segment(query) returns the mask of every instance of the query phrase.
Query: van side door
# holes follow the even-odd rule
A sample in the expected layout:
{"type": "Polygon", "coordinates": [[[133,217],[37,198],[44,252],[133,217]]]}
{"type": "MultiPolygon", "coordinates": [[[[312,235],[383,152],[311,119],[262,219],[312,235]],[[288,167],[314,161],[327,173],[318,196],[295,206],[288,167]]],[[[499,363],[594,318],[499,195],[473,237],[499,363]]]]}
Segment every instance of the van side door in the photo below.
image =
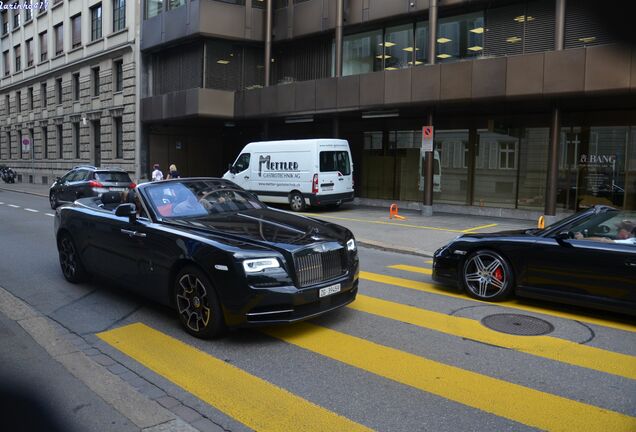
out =
{"type": "Polygon", "coordinates": [[[351,160],[348,150],[320,150],[319,155],[320,170],[319,177],[319,193],[327,195],[332,194],[341,194],[353,191],[351,160]]]}

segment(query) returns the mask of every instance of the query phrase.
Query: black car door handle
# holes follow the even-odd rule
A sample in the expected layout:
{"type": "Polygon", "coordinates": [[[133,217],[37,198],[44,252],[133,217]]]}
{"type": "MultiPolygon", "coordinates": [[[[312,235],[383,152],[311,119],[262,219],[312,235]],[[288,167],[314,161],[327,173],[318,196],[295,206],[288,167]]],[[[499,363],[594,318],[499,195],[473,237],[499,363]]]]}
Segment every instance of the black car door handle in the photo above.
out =
{"type": "Polygon", "coordinates": [[[132,238],[132,237],[136,237],[145,238],[146,236],[146,234],[135,231],[123,229],[120,229],[121,233],[125,234],[132,238]]]}

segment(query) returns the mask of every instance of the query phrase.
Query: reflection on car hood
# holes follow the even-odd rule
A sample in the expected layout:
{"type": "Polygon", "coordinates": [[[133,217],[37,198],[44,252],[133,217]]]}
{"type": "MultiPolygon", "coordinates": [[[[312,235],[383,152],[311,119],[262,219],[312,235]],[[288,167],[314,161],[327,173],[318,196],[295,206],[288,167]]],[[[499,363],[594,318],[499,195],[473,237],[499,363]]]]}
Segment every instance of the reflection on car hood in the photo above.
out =
{"type": "Polygon", "coordinates": [[[205,231],[216,234],[224,234],[244,239],[258,242],[275,243],[281,245],[288,245],[301,246],[323,241],[337,241],[341,242],[345,241],[344,230],[335,225],[321,222],[309,218],[271,209],[260,209],[234,213],[230,213],[194,219],[173,219],[169,222],[201,231],[205,231]]]}
{"type": "Polygon", "coordinates": [[[531,236],[527,233],[528,229],[522,229],[520,230],[512,230],[504,231],[489,233],[475,233],[465,234],[460,238],[495,238],[508,237],[531,236]]]}

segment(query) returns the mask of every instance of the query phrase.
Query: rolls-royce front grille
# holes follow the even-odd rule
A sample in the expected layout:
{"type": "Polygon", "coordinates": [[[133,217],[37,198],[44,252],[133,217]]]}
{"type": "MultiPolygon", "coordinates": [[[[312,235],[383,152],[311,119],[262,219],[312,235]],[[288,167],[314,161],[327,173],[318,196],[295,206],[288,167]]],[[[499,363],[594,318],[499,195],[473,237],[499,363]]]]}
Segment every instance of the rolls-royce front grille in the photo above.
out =
{"type": "Polygon", "coordinates": [[[295,257],[295,264],[299,286],[303,287],[315,284],[335,278],[342,275],[346,272],[346,268],[343,264],[345,257],[344,249],[340,249],[321,252],[312,251],[308,254],[301,255],[295,257]]]}

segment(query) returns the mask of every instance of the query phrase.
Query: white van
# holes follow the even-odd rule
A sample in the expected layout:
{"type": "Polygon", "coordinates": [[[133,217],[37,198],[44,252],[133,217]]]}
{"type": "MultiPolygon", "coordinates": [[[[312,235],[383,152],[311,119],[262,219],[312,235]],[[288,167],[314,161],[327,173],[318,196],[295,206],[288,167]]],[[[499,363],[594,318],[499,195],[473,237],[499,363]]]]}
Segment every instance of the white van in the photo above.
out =
{"type": "Polygon", "coordinates": [[[223,177],[254,193],[264,202],[277,203],[288,203],[293,211],[302,211],[308,206],[331,205],[339,205],[344,202],[352,201],[354,197],[353,180],[353,165],[349,145],[346,140],[332,139],[307,139],[248,143],[223,177]]]}

